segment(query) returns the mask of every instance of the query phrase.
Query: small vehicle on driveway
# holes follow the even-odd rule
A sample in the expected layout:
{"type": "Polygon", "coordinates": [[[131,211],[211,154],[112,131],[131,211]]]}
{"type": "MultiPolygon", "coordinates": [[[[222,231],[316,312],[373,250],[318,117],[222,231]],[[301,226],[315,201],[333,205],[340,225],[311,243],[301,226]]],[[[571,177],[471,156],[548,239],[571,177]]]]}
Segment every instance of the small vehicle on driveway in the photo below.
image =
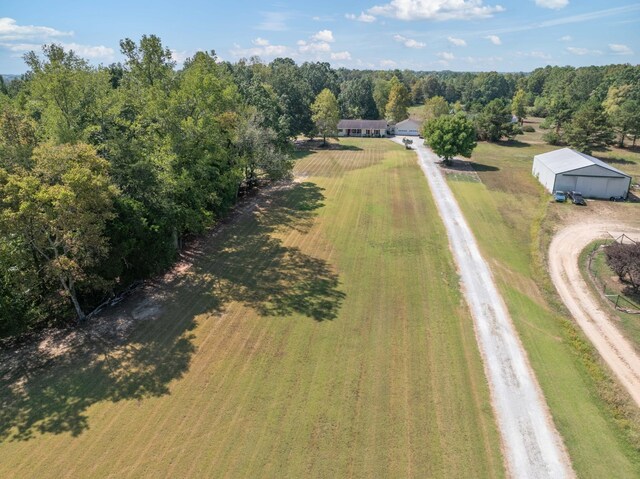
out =
{"type": "Polygon", "coordinates": [[[586,202],[583,197],[581,192],[575,191],[570,191],[568,192],[567,193],[568,197],[570,198],[573,204],[580,205],[586,205],[586,202]]]}
{"type": "Polygon", "coordinates": [[[554,194],[554,198],[556,202],[565,202],[566,200],[566,196],[565,192],[561,191],[556,191],[554,194]]]}

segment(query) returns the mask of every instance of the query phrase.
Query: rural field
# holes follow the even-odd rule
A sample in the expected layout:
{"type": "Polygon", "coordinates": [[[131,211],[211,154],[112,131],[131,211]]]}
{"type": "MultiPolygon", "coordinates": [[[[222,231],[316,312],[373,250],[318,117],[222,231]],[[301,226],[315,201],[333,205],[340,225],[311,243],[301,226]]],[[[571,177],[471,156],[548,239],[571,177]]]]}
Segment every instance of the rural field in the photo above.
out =
{"type": "MultiPolygon", "coordinates": [[[[621,222],[640,218],[640,205],[590,201],[588,207],[582,210],[572,205],[550,203],[550,198],[531,174],[531,161],[534,155],[556,148],[540,142],[537,132],[518,137],[518,141],[499,144],[480,143],[473,155],[474,172],[451,170],[448,175],[449,183],[490,265],[546,398],[555,422],[564,439],[578,477],[638,477],[640,473],[640,415],[628,402],[627,394],[614,387],[604,366],[570,320],[569,315],[560,302],[546,272],[546,251],[553,232],[565,222],[579,221],[602,214],[609,219],[617,217],[621,222]]],[[[637,153],[616,150],[596,155],[619,159],[614,165],[637,177],[640,172],[640,157],[637,153]]]]}
{"type": "MultiPolygon", "coordinates": [[[[463,301],[447,239],[414,153],[387,140],[341,140],[339,149],[302,153],[295,167],[298,183],[263,194],[191,251],[191,267],[182,266],[105,314],[131,333],[81,341],[82,347],[68,348],[54,340],[33,350],[28,363],[3,362],[0,422],[0,477],[503,477],[505,473],[497,431],[470,315],[463,301]]],[[[537,288],[530,276],[528,232],[513,239],[525,241],[523,252],[509,237],[498,237],[504,244],[487,252],[505,252],[501,280],[513,286],[509,302],[553,410],[580,471],[592,463],[591,476],[631,476],[639,467],[597,402],[569,347],[563,344],[561,326],[542,298],[526,296],[537,288]],[[519,307],[535,313],[530,329],[519,307]]],[[[489,201],[486,183],[452,183],[467,209],[489,201]],[[479,199],[464,203],[469,187],[477,189],[479,199]]],[[[505,228],[495,223],[487,233],[502,235],[505,228]]],[[[494,204],[487,214],[501,221],[494,204]]],[[[479,237],[484,246],[492,239],[479,237]]]]}

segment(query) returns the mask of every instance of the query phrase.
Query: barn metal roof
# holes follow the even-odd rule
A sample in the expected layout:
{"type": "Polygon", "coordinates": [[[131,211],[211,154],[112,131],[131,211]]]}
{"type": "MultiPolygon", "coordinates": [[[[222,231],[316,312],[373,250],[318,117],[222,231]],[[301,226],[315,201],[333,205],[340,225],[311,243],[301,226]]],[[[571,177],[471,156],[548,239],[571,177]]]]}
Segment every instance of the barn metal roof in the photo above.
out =
{"type": "Polygon", "coordinates": [[[340,129],[387,129],[387,120],[374,120],[352,119],[341,119],[338,125],[339,130],[340,129]]]}
{"type": "Polygon", "coordinates": [[[581,153],[569,148],[563,148],[546,153],[534,156],[537,159],[554,173],[565,173],[587,167],[595,165],[626,177],[630,176],[606,163],[589,155],[581,153]]]}

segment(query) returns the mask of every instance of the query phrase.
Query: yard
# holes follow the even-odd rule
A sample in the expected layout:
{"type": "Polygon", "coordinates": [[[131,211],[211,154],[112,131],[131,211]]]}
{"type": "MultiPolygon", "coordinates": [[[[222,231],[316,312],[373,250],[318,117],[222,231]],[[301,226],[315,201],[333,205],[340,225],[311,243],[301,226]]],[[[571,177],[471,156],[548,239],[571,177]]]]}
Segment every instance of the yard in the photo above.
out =
{"type": "MultiPolygon", "coordinates": [[[[504,466],[484,373],[468,311],[462,299],[446,236],[414,153],[385,140],[341,140],[341,148],[301,153],[296,168],[299,182],[263,195],[191,251],[192,266],[184,265],[106,313],[105,325],[123,327],[124,334],[80,341],[41,343],[16,363],[4,360],[1,373],[0,477],[503,477],[504,466]]],[[[586,421],[562,409],[568,420],[588,424],[584,427],[565,426],[570,433],[585,433],[592,423],[601,436],[598,462],[611,473],[632,471],[629,455],[593,400],[579,401],[595,419],[586,421]]],[[[573,394],[588,393],[567,348],[550,340],[568,366],[559,370],[579,387],[573,394]]],[[[585,456],[594,452],[590,439],[572,438],[586,447],[585,456]]],[[[533,280],[523,277],[514,287],[530,286],[533,280]]],[[[566,406],[556,391],[552,406],[566,406]]],[[[558,376],[544,377],[547,390],[558,376]]]]}
{"type": "MultiPolygon", "coordinates": [[[[498,144],[480,143],[474,153],[472,160],[473,169],[461,168],[451,170],[448,175],[449,182],[492,269],[548,403],[555,422],[565,441],[575,469],[580,477],[637,477],[640,473],[640,414],[625,402],[624,395],[612,385],[603,366],[568,316],[549,280],[545,265],[546,252],[552,232],[565,221],[601,214],[627,221],[634,218],[640,219],[640,205],[591,201],[586,209],[567,204],[555,204],[531,174],[532,156],[556,148],[542,143],[537,132],[518,137],[518,141],[498,144]]],[[[640,153],[615,150],[598,156],[623,159],[615,165],[638,178],[640,171],[640,153]]]]}

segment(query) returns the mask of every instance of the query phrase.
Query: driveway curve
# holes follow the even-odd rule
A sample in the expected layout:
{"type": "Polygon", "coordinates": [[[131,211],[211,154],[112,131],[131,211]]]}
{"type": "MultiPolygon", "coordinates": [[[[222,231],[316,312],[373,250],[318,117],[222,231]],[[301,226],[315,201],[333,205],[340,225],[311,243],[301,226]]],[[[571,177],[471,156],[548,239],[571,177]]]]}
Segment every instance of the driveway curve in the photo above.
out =
{"type": "MultiPolygon", "coordinates": [[[[476,337],[482,356],[491,394],[492,402],[501,436],[508,472],[514,478],[561,478],[574,476],[568,455],[550,416],[543,396],[489,268],[444,176],[437,163],[441,159],[424,145],[415,145],[420,165],[428,181],[440,215],[446,227],[449,243],[461,277],[462,288],[473,317],[476,337]]],[[[402,142],[402,137],[394,139],[398,144],[402,142]]]]}
{"type": "Polygon", "coordinates": [[[640,230],[631,228],[624,229],[619,223],[595,223],[589,222],[569,226],[559,231],[552,240],[549,251],[549,269],[552,280],[563,301],[576,321],[623,386],[627,389],[636,404],[640,407],[640,356],[630,343],[617,328],[611,315],[592,294],[580,271],[578,262],[581,251],[591,242],[600,238],[611,237],[608,232],[621,231],[627,234],[640,237],[640,230]]]}

